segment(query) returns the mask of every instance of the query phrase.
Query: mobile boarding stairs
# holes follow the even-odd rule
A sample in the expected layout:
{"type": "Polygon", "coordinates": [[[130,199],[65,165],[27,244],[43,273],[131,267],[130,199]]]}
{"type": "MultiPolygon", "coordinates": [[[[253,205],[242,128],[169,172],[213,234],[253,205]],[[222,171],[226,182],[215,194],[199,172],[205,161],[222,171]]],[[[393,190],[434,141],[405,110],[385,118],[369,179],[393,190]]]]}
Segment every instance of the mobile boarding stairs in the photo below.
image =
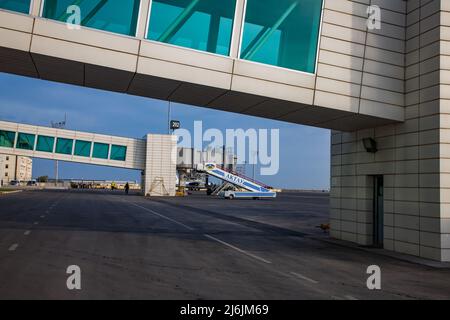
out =
{"type": "Polygon", "coordinates": [[[197,164],[197,171],[206,173],[223,181],[224,183],[213,191],[213,193],[230,199],[237,198],[276,198],[276,192],[272,191],[267,185],[253,180],[235,172],[222,168],[214,163],[197,164]]]}

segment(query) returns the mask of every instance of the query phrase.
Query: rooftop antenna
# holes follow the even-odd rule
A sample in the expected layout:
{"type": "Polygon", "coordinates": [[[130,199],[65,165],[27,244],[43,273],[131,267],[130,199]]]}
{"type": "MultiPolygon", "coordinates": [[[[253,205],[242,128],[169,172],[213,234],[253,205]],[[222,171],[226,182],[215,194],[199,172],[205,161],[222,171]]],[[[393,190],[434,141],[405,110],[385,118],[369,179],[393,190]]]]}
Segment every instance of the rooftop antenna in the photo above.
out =
{"type": "MultiPolygon", "coordinates": [[[[59,122],[55,122],[51,121],[51,127],[57,129],[63,129],[66,127],[67,121],[67,115],[65,112],[64,116],[64,120],[59,122]]],[[[55,186],[57,186],[58,182],[59,168],[59,164],[58,160],[55,160],[55,186]]]]}
{"type": "Polygon", "coordinates": [[[53,128],[60,129],[64,129],[66,125],[67,121],[67,115],[65,112],[64,119],[64,120],[59,122],[55,122],[51,121],[51,127],[53,128]]]}

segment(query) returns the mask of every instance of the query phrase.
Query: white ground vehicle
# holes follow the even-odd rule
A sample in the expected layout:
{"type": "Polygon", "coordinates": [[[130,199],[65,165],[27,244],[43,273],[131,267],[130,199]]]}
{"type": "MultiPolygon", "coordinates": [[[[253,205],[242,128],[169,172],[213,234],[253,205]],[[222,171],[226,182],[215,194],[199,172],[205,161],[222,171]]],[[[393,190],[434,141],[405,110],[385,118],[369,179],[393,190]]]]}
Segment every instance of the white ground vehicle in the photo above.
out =
{"type": "Polygon", "coordinates": [[[277,193],[273,192],[260,192],[260,193],[245,191],[239,191],[229,190],[227,191],[221,191],[218,195],[226,199],[230,199],[249,198],[253,199],[270,198],[275,198],[277,193]]]}

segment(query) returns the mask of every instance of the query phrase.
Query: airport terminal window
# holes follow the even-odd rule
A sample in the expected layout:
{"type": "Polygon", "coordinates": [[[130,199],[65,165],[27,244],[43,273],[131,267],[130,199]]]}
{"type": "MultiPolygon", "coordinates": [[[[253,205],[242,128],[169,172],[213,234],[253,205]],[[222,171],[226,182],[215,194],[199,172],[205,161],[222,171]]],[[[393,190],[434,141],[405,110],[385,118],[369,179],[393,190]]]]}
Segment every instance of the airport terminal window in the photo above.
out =
{"type": "Polygon", "coordinates": [[[152,3],[150,20],[147,38],[153,40],[194,49],[200,50],[223,55],[228,55],[230,50],[232,30],[236,5],[236,0],[153,0],[152,3]]]}
{"type": "Polygon", "coordinates": [[[44,136],[40,136],[39,134],[37,142],[36,151],[48,152],[52,153],[53,151],[54,143],[55,139],[54,137],[44,136]]]}
{"type": "Polygon", "coordinates": [[[125,146],[112,145],[111,150],[111,154],[110,159],[113,160],[121,161],[125,161],[126,157],[126,155],[127,147],[125,146]]]}
{"type": "Polygon", "coordinates": [[[253,61],[310,73],[314,73],[315,69],[322,5],[322,0],[248,0],[240,55],[241,59],[253,61]]]}
{"type": "MultiPolygon", "coordinates": [[[[0,130],[0,147],[2,147],[13,148],[16,134],[15,132],[0,130]]],[[[5,160],[9,160],[8,158],[5,160]]]]}
{"type": "Polygon", "coordinates": [[[30,6],[31,0],[0,0],[0,9],[4,9],[17,12],[28,14],[30,11],[30,6]]]}
{"type": "Polygon", "coordinates": [[[16,145],[16,148],[20,149],[29,150],[33,150],[34,148],[35,139],[35,135],[31,134],[21,133],[19,133],[16,145]]]}
{"type": "Polygon", "coordinates": [[[68,8],[72,5],[77,5],[81,10],[81,25],[111,32],[132,36],[136,34],[137,23],[139,12],[140,0],[92,0],[88,1],[70,0],[44,0],[43,17],[55,20],[66,22],[73,13],[68,8]]]}
{"type": "Polygon", "coordinates": [[[93,157],[95,158],[104,159],[108,159],[109,147],[109,145],[108,144],[100,143],[94,143],[93,153],[93,157]]]}
{"type": "Polygon", "coordinates": [[[91,149],[91,142],[87,141],[77,140],[75,144],[75,148],[74,155],[79,156],[86,157],[90,157],[91,149]]]}
{"type": "Polygon", "coordinates": [[[62,138],[58,138],[57,141],[56,148],[55,152],[61,154],[71,155],[72,154],[73,140],[71,139],[62,138]]]}

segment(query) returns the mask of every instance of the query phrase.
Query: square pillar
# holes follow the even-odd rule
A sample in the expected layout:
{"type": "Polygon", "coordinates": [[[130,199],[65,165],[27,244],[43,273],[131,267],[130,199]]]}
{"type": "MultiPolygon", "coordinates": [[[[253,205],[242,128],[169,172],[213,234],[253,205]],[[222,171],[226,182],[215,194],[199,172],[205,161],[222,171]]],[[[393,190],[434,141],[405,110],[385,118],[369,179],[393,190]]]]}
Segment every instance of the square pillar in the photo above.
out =
{"type": "Polygon", "coordinates": [[[148,134],[146,137],[146,151],[145,170],[143,174],[143,191],[145,196],[175,196],[176,190],[176,162],[177,140],[177,136],[173,135],[164,135],[148,134]]]}

